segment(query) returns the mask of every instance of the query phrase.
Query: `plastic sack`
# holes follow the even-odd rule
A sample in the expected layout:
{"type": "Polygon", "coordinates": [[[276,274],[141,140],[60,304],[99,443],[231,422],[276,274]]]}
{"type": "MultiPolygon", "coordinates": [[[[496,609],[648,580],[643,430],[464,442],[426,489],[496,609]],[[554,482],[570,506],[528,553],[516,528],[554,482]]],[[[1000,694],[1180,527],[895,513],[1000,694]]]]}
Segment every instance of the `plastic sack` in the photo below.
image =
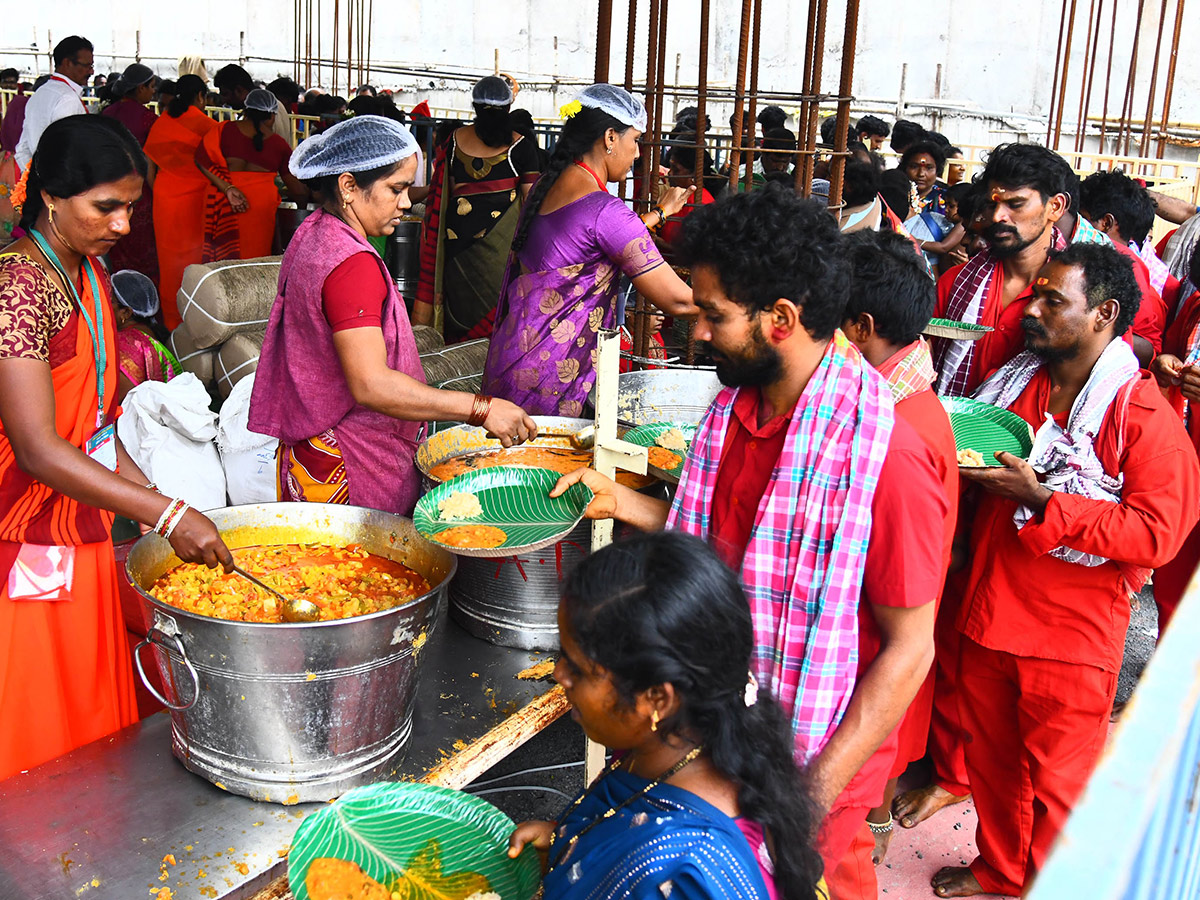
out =
{"type": "Polygon", "coordinates": [[[199,378],[189,372],[184,372],[167,383],[146,382],[133,388],[126,396],[123,405],[124,412],[117,422],[118,434],[126,450],[139,467],[164,495],[182,498],[195,508],[202,510],[226,506],[225,476],[215,442],[217,417],[209,408],[210,398],[199,378]]]}
{"type": "Polygon", "coordinates": [[[225,475],[227,493],[231,506],[277,501],[276,453],[278,442],[276,438],[252,432],[247,428],[254,377],[253,373],[240,379],[221,408],[216,439],[225,475]]]}

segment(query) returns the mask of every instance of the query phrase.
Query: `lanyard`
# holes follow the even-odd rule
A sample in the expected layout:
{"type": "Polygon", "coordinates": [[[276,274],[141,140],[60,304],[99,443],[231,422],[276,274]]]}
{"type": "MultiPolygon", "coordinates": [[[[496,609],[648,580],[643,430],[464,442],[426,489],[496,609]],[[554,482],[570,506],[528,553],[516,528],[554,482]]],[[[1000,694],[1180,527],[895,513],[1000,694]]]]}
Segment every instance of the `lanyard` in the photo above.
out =
{"type": "Polygon", "coordinates": [[[601,191],[607,192],[607,187],[594,170],[585,163],[581,161],[576,161],[575,164],[582,168],[590,174],[596,182],[601,191]]]}
{"type": "Polygon", "coordinates": [[[94,320],[90,314],[76,288],[74,279],[68,276],[56,254],[42,235],[35,229],[30,229],[31,236],[43,254],[62,279],[71,297],[75,302],[86,324],[92,340],[97,376],[98,405],[96,419],[96,429],[102,428],[104,415],[105,386],[107,362],[107,349],[100,331],[103,323],[103,309],[101,295],[94,270],[94,263],[85,257],[87,272],[92,291],[94,320]]]}

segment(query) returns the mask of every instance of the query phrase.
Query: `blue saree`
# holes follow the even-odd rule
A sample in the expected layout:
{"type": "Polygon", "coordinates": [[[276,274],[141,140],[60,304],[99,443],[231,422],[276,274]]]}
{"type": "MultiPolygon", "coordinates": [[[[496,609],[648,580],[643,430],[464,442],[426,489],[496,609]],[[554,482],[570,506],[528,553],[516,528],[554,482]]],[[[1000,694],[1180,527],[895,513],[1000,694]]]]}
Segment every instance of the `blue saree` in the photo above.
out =
{"type": "Polygon", "coordinates": [[[688,791],[662,783],[606,820],[603,815],[646,787],[647,781],[618,769],[602,777],[578,806],[571,809],[555,833],[555,842],[549,853],[551,868],[544,880],[544,900],[613,900],[626,897],[642,900],[695,900],[702,898],[736,898],[747,900],[770,900],[771,896],[754,851],[734,820],[688,791]],[[569,840],[598,819],[603,819],[584,834],[572,849],[569,840]]]}

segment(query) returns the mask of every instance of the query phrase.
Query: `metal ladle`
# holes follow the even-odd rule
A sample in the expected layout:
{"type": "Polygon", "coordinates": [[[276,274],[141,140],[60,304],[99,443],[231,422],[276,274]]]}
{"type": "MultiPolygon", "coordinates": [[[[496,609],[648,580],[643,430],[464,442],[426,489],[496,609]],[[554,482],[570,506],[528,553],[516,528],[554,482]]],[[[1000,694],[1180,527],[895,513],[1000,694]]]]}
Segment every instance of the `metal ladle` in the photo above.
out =
{"type": "Polygon", "coordinates": [[[234,563],[232,570],[264,590],[277,597],[283,603],[282,616],[285,621],[291,623],[305,623],[318,621],[321,612],[314,602],[305,599],[289,598],[234,563]]]}

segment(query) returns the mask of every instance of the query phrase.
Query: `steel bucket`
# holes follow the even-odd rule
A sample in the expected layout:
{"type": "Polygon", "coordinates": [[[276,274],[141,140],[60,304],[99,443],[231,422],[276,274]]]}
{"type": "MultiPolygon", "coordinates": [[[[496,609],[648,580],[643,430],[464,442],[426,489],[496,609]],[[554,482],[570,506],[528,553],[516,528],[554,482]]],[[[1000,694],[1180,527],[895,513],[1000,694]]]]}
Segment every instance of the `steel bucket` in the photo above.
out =
{"type": "Polygon", "coordinates": [[[410,300],[416,296],[420,265],[420,242],[422,219],[414,216],[405,216],[396,224],[393,232],[387,239],[385,263],[395,283],[399,293],[410,300]]]}
{"type": "Polygon", "coordinates": [[[280,202],[276,212],[276,230],[274,239],[273,254],[282,255],[296,231],[304,220],[318,209],[318,205],[310,203],[302,205],[289,201],[280,202]]]}
{"type": "Polygon", "coordinates": [[[409,738],[421,650],[428,639],[457,560],[450,552],[421,538],[408,518],[356,507],[309,503],[273,503],[207,511],[230,548],[287,543],[361,544],[367,551],[403,563],[423,575],[433,587],[430,592],[399,607],[346,620],[301,624],[242,623],[197,615],[160,602],[145,591],[156,579],[179,563],[166,540],[151,533],[140,539],[128,554],[125,571],[139,595],[147,635],[134,652],[137,669],[153,693],[143,669],[142,649],[150,646],[168,696],[159,698],[172,710],[172,750],[185,767],[226,790],[258,800],[287,804],[331,800],[353,787],[393,775],[409,738]]]}
{"type": "MultiPolygon", "coordinates": [[[[628,427],[660,422],[671,422],[685,424],[698,424],[722,387],[715,371],[703,369],[656,369],[620,373],[617,406],[618,423],[628,427]]],[[[595,392],[594,386],[588,396],[588,403],[594,410],[595,392]]]]}
{"type": "MultiPolygon", "coordinates": [[[[450,613],[463,628],[476,637],[498,645],[531,650],[558,650],[557,610],[560,584],[565,574],[590,551],[591,521],[584,519],[560,542],[532,553],[498,559],[459,557],[457,573],[449,586],[450,613]]],[[[419,446],[415,461],[423,474],[426,491],[438,483],[428,474],[434,466],[465,453],[501,448],[500,442],[487,437],[483,428],[461,425],[436,433],[419,446]]],[[[569,436],[595,423],[586,419],[534,416],[538,429],[537,445],[571,447],[569,436]]],[[[662,494],[662,484],[657,482],[646,490],[662,494]]]]}

